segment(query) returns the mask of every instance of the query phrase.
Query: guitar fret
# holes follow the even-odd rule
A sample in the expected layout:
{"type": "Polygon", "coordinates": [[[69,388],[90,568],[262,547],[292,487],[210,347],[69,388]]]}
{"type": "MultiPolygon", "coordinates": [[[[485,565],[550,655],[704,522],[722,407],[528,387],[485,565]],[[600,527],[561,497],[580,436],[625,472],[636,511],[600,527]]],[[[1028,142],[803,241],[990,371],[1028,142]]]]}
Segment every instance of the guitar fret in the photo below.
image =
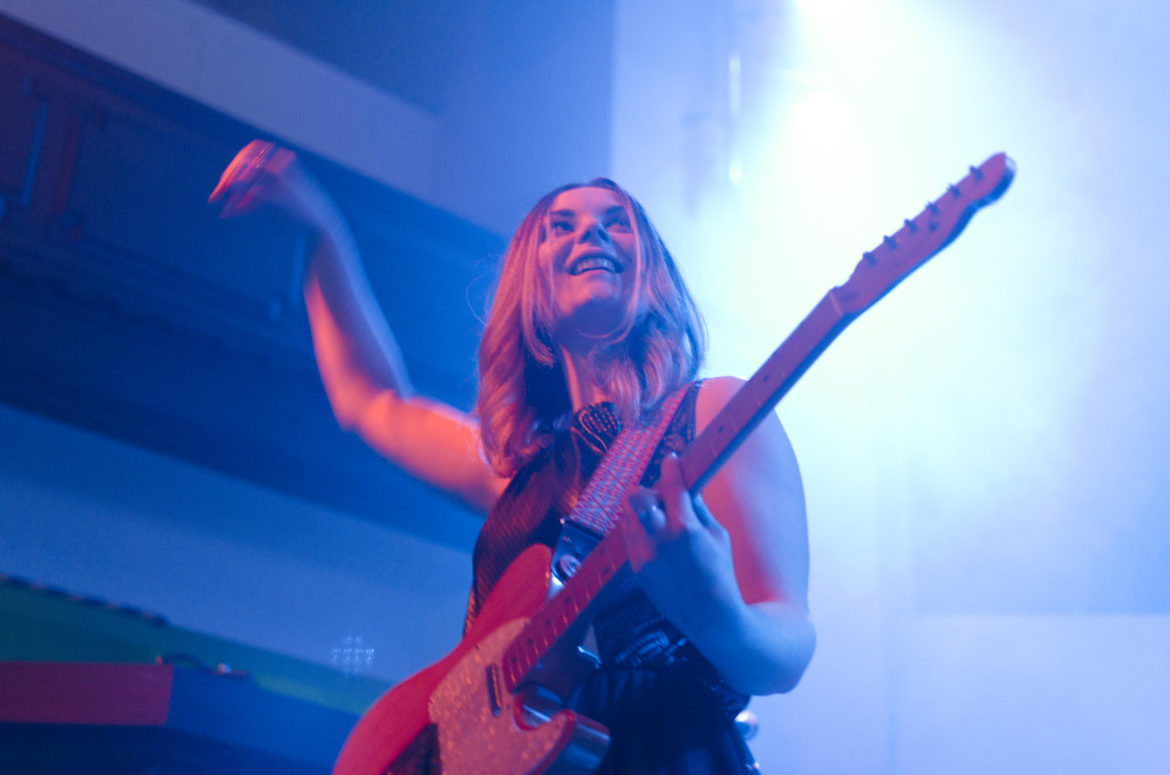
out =
{"type": "Polygon", "coordinates": [[[554,624],[551,618],[545,618],[543,626],[544,640],[546,648],[551,645],[556,641],[560,634],[554,624]]]}
{"type": "Polygon", "coordinates": [[[505,660],[507,679],[510,688],[515,686],[519,681],[520,676],[523,674],[519,664],[519,661],[514,649],[509,648],[506,655],[505,660]]]}

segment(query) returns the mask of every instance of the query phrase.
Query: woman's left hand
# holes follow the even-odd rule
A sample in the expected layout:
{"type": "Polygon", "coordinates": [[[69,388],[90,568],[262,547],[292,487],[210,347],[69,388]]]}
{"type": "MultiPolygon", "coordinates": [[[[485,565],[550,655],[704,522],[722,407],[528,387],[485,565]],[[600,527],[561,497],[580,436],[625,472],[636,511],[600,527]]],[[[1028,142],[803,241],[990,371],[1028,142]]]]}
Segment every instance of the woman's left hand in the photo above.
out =
{"type": "Polygon", "coordinates": [[[677,456],[670,454],[664,458],[656,489],[639,488],[631,493],[627,502],[631,512],[622,523],[623,535],[633,571],[647,595],[664,616],[685,632],[718,620],[731,609],[744,603],[736,582],[729,534],[705,506],[699,496],[692,496],[685,487],[677,456]]]}

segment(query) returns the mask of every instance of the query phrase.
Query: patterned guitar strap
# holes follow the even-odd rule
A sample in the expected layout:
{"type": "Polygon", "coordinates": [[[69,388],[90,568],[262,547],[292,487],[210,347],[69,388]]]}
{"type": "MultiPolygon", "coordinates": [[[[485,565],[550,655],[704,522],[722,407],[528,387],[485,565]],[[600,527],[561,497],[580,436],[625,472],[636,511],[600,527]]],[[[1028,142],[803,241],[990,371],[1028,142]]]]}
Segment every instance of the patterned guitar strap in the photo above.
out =
{"type": "Polygon", "coordinates": [[[576,571],[583,559],[601,539],[615,527],[622,513],[620,502],[640,481],[660,440],[663,436],[690,386],[689,382],[660,402],[657,409],[630,426],[622,429],[607,450],[577,501],[572,513],[565,518],[562,531],[554,550],[552,569],[554,581],[562,583],[576,571]]]}

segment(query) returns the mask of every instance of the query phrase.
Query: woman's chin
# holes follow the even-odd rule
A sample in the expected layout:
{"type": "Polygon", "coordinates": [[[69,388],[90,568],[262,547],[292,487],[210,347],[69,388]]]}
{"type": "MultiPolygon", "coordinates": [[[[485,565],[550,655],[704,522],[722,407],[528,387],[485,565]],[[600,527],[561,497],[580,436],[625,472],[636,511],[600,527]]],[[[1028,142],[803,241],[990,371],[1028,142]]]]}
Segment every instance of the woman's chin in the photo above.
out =
{"type": "Polygon", "coordinates": [[[617,303],[591,304],[578,309],[571,315],[562,319],[557,328],[555,338],[559,344],[574,349],[582,345],[592,349],[612,343],[620,337],[626,327],[626,307],[624,301],[619,306],[617,303]]]}

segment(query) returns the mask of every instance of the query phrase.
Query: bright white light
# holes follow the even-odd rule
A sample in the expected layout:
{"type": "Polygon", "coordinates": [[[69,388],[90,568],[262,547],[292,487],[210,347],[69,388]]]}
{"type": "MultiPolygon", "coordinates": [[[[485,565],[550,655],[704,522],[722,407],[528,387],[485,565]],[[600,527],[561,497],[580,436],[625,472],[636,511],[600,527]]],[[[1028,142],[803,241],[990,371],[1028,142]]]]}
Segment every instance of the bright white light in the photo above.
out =
{"type": "MultiPolygon", "coordinates": [[[[734,129],[740,121],[741,107],[742,67],[741,58],[738,52],[733,52],[728,58],[728,113],[734,129]]],[[[731,158],[728,165],[728,180],[734,186],[739,186],[742,182],[742,162],[737,148],[733,148],[731,158]]]]}
{"type": "Polygon", "coordinates": [[[837,193],[847,190],[855,179],[857,160],[857,146],[850,107],[837,94],[826,91],[815,92],[800,100],[793,109],[792,120],[802,179],[815,189],[823,193],[837,193]]]}
{"type": "Polygon", "coordinates": [[[867,26],[866,21],[869,9],[866,0],[798,0],[797,4],[802,14],[806,28],[810,23],[821,27],[821,33],[834,38],[856,38],[867,26]]]}
{"type": "Polygon", "coordinates": [[[742,81],[742,66],[740,54],[736,52],[730,55],[728,61],[728,106],[730,115],[734,121],[740,118],[742,97],[741,93],[742,81]]]}

